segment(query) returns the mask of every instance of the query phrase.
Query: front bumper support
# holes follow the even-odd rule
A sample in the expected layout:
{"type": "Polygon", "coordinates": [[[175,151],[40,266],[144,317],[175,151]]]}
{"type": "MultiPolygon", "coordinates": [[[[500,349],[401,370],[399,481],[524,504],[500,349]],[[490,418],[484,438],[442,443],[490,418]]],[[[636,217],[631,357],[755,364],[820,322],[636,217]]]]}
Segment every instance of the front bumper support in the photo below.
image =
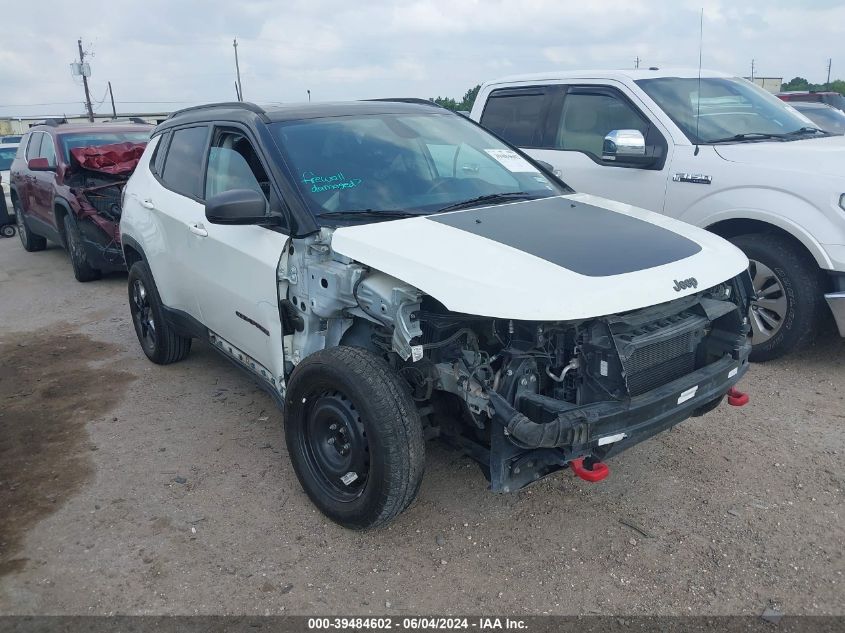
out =
{"type": "Polygon", "coordinates": [[[694,372],[642,395],[622,401],[601,402],[560,411],[555,420],[545,424],[535,422],[495,393],[488,394],[494,410],[489,461],[491,489],[500,492],[514,491],[565,466],[578,457],[593,455],[603,460],[687,419],[697,410],[721,398],[738,382],[748,369],[748,350],[744,349],[738,360],[729,355],[694,372]]]}

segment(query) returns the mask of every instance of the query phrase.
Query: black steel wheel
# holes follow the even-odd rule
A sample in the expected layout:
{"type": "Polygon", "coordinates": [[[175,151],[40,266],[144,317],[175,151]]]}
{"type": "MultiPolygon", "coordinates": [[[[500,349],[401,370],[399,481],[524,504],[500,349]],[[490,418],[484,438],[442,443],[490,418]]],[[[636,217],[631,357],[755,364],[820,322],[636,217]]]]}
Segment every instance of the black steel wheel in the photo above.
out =
{"type": "Polygon", "coordinates": [[[144,353],[153,362],[159,364],[169,364],[184,359],[190,351],[192,339],[176,332],[164,318],[163,306],[151,273],[146,263],[142,261],[134,262],[130,269],[128,279],[128,295],[130,312],[137,337],[144,353]]]}
{"type": "Polygon", "coordinates": [[[419,489],[424,467],[424,442],[421,422],[407,384],[382,358],[364,349],[341,346],[319,351],[308,356],[294,370],[287,388],[285,418],[286,443],[297,477],[311,500],[330,519],[348,528],[365,529],[386,525],[411,504],[419,489]]]}
{"type": "Polygon", "coordinates": [[[362,420],[352,401],[339,391],[330,391],[321,394],[311,402],[305,403],[307,408],[304,432],[298,438],[311,476],[325,494],[340,502],[348,502],[361,495],[369,478],[370,464],[369,445],[362,420]]]}

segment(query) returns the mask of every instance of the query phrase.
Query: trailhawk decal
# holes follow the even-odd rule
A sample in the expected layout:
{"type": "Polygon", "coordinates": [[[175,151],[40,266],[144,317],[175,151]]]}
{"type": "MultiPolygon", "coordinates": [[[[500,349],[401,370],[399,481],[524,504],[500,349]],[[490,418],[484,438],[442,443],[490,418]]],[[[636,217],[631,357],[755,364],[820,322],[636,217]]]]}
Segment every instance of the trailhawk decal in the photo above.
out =
{"type": "Polygon", "coordinates": [[[551,197],[526,203],[474,209],[427,217],[426,219],[456,228],[500,243],[530,254],[585,276],[602,277],[634,272],[667,264],[695,255],[701,251],[701,245],[672,231],[639,219],[603,208],[561,197],[551,197]]]}

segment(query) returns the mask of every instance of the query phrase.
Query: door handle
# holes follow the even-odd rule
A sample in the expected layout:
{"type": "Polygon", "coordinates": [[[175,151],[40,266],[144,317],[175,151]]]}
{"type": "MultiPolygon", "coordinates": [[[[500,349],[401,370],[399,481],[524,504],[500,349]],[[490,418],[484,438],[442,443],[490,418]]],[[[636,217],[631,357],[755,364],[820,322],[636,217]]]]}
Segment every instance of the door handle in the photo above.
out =
{"type": "Polygon", "coordinates": [[[201,224],[193,223],[188,225],[190,232],[198,236],[203,237],[208,237],[208,232],[201,224]]]}
{"type": "Polygon", "coordinates": [[[155,205],[151,199],[145,199],[140,201],[141,206],[145,208],[150,210],[155,209],[155,205]]]}

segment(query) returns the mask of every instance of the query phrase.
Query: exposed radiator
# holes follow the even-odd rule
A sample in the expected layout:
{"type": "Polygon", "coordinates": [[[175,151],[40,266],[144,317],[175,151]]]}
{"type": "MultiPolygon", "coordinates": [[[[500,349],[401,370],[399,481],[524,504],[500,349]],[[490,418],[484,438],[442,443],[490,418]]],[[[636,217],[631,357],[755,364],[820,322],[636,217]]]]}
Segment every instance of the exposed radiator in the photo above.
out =
{"type": "Polygon", "coordinates": [[[627,332],[614,334],[628,390],[631,396],[636,396],[654,389],[695,370],[696,351],[706,333],[706,328],[709,322],[705,317],[686,312],[642,325],[627,332]]]}

